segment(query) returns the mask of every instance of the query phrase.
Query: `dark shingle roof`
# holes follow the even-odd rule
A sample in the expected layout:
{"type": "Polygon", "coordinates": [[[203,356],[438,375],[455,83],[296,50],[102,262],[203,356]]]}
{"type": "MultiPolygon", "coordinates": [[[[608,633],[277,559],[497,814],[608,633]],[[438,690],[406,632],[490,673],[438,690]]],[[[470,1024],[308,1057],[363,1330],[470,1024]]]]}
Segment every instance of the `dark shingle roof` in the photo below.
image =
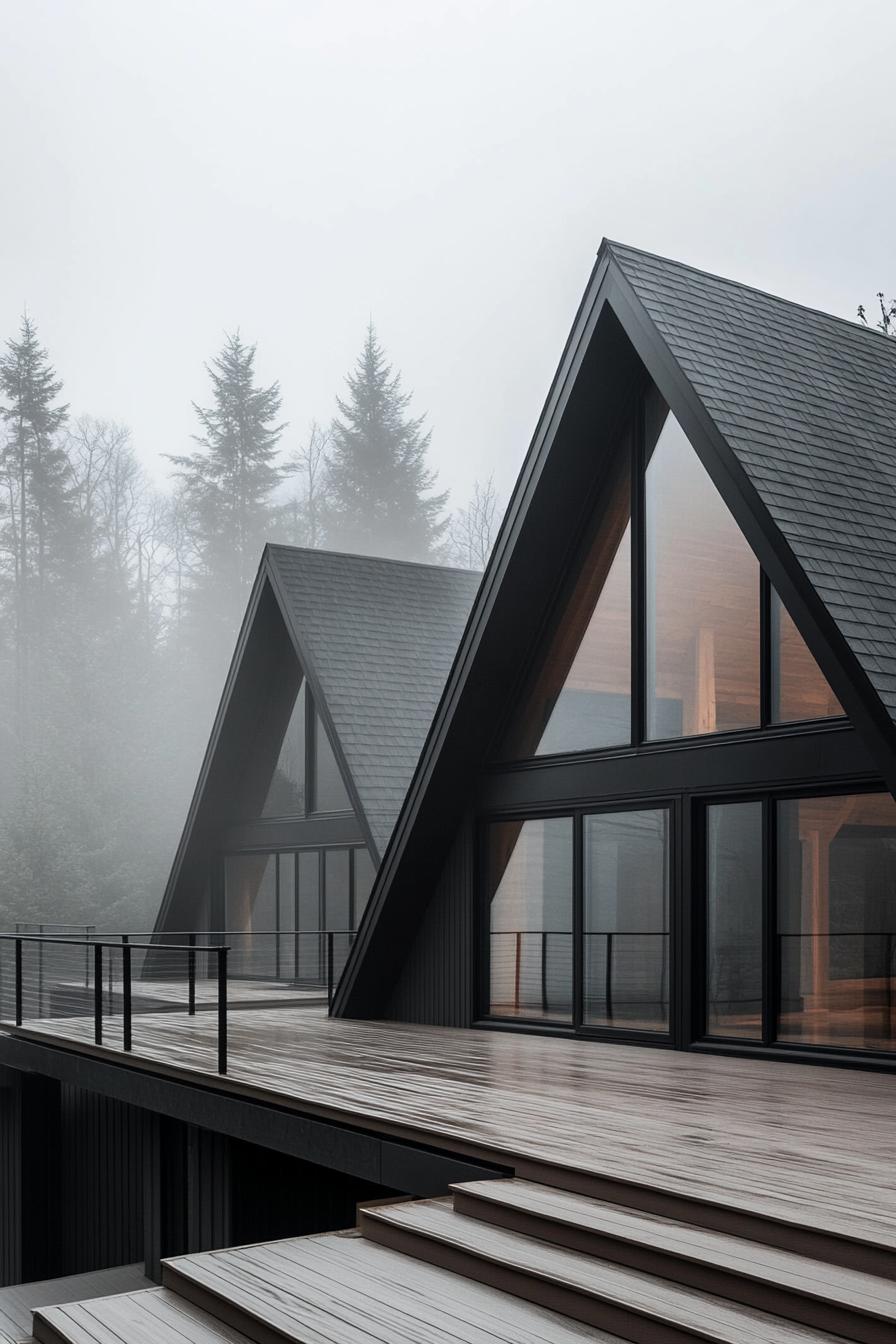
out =
{"type": "Polygon", "coordinates": [[[442,567],[283,546],[270,546],[267,551],[298,642],[312,663],[377,847],[382,855],[398,815],[461,638],[480,579],[479,573],[442,567]]]}
{"type": "Polygon", "coordinates": [[[613,242],[608,248],[742,466],[891,715],[896,720],[896,342],[879,332],[613,242]]]}

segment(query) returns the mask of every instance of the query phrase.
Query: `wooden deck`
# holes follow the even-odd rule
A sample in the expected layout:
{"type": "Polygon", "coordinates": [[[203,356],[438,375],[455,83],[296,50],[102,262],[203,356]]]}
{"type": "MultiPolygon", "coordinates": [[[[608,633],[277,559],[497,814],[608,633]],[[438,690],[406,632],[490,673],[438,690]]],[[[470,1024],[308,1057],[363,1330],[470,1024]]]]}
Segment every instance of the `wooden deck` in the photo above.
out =
{"type": "MultiPolygon", "coordinates": [[[[291,1105],[303,1113],[320,1115],[512,1167],[518,1174],[538,1180],[551,1169],[652,1189],[769,1219],[896,1249],[896,1184],[893,1180],[896,1077],[874,1073],[515,1034],[328,1019],[322,1009],[311,1007],[236,1011],[230,1017],[229,1075],[221,1080],[213,1073],[216,1044],[214,1014],[188,1017],[163,1013],[134,1020],[134,1064],[257,1097],[291,1105]]],[[[106,1023],[108,1046],[97,1048],[90,1043],[91,1024],[81,1019],[23,1027],[21,1034],[120,1059],[113,1023],[106,1023]]]]}
{"type": "Polygon", "coordinates": [[[145,1276],[143,1264],[118,1267],[86,1274],[24,1284],[0,1289],[0,1344],[19,1344],[32,1339],[32,1312],[40,1308],[81,1299],[128,1293],[153,1287],[145,1276]]]}

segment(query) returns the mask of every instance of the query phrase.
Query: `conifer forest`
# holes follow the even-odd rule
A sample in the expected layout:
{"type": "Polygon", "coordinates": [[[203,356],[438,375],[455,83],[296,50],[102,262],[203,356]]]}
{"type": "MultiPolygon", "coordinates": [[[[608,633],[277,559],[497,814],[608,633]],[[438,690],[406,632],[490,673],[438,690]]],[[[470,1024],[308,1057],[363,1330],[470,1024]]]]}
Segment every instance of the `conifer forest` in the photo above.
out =
{"type": "Polygon", "coordinates": [[[236,329],[197,371],[193,441],[167,457],[168,477],[162,486],[146,477],[127,426],[102,417],[102,407],[74,407],[66,399],[65,374],[42,343],[37,316],[28,312],[3,344],[0,360],[0,908],[8,928],[16,921],[92,924],[104,929],[150,928],[202,756],[243,611],[265,542],[328,547],[479,569],[487,558],[498,517],[492,482],[477,483],[470,502],[452,511],[429,459],[430,431],[370,324],[343,389],[334,389],[332,421],[298,428],[283,421],[280,384],[262,385],[256,373],[256,346],[236,329]]]}

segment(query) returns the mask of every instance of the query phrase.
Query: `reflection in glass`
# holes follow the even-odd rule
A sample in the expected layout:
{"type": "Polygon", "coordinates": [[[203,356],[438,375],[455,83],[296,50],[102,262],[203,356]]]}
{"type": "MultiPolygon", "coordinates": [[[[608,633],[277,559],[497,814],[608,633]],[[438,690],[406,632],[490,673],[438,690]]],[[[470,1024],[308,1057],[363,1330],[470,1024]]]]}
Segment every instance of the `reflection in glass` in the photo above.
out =
{"type": "Polygon", "coordinates": [[[668,412],[646,470],[648,738],[659,739],[754,727],[760,722],[759,565],[673,414],[668,412]]]}
{"type": "Polygon", "coordinates": [[[887,793],[790,800],[778,803],[778,930],[781,972],[778,1038],[783,1041],[892,1051],[896,1043],[896,805],[887,793]]]}
{"type": "Polygon", "coordinates": [[[367,904],[372,888],[375,875],[375,868],[367,848],[358,848],[353,851],[354,855],[354,902],[355,928],[359,924],[367,904]]]}
{"type": "Polygon", "coordinates": [[[305,684],[303,680],[298,691],[261,812],[263,817],[290,817],[303,815],[305,810],[305,684]]]}
{"type": "Polygon", "coordinates": [[[348,849],[332,849],[325,852],[325,874],[324,929],[344,932],[350,928],[350,857],[348,849]]]}
{"type": "Polygon", "coordinates": [[[346,811],[351,809],[351,804],[330,742],[323,724],[318,716],[316,720],[316,734],[314,811],[321,812],[346,811]]]}
{"type": "Polygon", "coordinates": [[[494,1015],[569,1020],[572,1014],[572,925],[573,829],[571,817],[494,823],[488,829],[490,921],[490,1011],[494,1015]]]}
{"type": "Polygon", "coordinates": [[[322,978],[324,966],[324,954],[323,941],[318,931],[323,927],[321,904],[320,869],[320,851],[301,851],[297,856],[298,866],[298,927],[305,935],[299,939],[299,978],[306,980],[322,978]]]}
{"type": "Polygon", "coordinates": [[[663,809],[589,815],[584,818],[584,1022],[590,1025],[654,1031],[669,1030],[669,891],[668,812],[663,809]]]}
{"type": "Polygon", "coordinates": [[[709,806],[706,811],[707,852],[706,861],[706,968],[707,1034],[761,1040],[763,977],[762,863],[763,843],[762,805],[759,801],[709,806]]]}
{"type": "Polygon", "coordinates": [[[777,723],[842,716],[844,711],[789,614],[776,593],[772,590],[771,601],[772,668],[772,719],[777,723]]]}
{"type": "Polygon", "coordinates": [[[631,495],[629,451],[619,454],[617,473],[594,516],[593,538],[546,654],[524,697],[524,707],[501,750],[504,758],[584,751],[627,744],[631,741],[631,540],[630,517],[631,495]]]}

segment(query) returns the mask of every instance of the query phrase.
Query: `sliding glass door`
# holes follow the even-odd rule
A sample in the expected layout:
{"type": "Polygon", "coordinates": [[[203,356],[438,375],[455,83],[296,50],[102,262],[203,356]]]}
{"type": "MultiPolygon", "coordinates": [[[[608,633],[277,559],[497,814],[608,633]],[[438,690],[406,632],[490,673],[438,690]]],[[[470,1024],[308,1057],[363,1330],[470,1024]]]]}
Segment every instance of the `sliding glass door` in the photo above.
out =
{"type": "Polygon", "coordinates": [[[669,1025],[669,926],[670,902],[668,810],[660,808],[588,814],[583,819],[584,869],[583,968],[583,1024],[592,1026],[666,1032],[669,1025]]]}
{"type": "Polygon", "coordinates": [[[733,1039],[764,1044],[893,1052],[896,1047],[896,803],[888,793],[870,792],[762,799],[706,805],[705,904],[704,932],[705,1035],[714,1039],[733,1039]]]}
{"type": "Polygon", "coordinates": [[[491,823],[486,829],[487,899],[487,1012],[490,1017],[556,1022],[587,1030],[668,1033],[670,1017],[670,808],[664,806],[576,813],[570,815],[491,823]]]}

